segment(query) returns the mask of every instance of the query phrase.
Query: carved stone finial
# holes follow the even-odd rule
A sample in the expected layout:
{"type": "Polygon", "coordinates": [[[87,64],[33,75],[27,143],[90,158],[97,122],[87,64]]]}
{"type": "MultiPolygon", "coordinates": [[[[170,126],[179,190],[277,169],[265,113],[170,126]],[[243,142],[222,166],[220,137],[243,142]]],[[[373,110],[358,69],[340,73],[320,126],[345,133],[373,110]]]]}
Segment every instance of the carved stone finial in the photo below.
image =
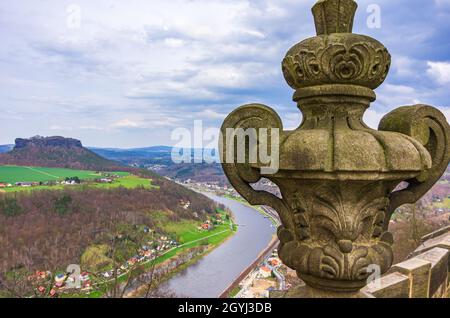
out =
{"type": "Polygon", "coordinates": [[[334,33],[351,33],[352,31],[354,17],[357,7],[357,3],[352,0],[320,0],[313,6],[312,10],[314,17],[317,35],[326,35],[334,33]]]}
{"type": "Polygon", "coordinates": [[[302,88],[328,84],[341,84],[363,86],[373,90],[381,85],[388,75],[391,63],[391,56],[382,43],[370,37],[352,33],[353,20],[357,7],[356,1],[350,0],[319,0],[312,9],[315,20],[317,36],[305,40],[293,46],[287,53],[282,63],[282,70],[287,83],[293,88],[300,91],[296,95],[302,95],[302,88]]]}
{"type": "Polygon", "coordinates": [[[378,130],[370,129],[363,120],[364,113],[376,97],[373,90],[382,84],[388,74],[391,58],[386,48],[378,41],[367,36],[351,33],[356,4],[353,0],[321,0],[313,8],[318,35],[300,42],[290,49],[281,65],[286,81],[295,91],[294,100],[304,116],[300,127],[292,131],[284,131],[280,117],[270,108],[260,104],[245,105],[232,112],[222,124],[223,143],[219,145],[225,173],[236,190],[252,204],[271,206],[279,213],[282,224],[278,230],[280,257],[287,266],[296,270],[298,275],[309,286],[292,295],[300,297],[316,297],[331,296],[354,297],[367,282],[372,267],[376,266],[384,274],[393,263],[393,237],[388,228],[392,213],[402,204],[415,202],[428,191],[444,172],[450,161],[450,128],[443,114],[435,108],[425,105],[418,105],[402,107],[385,116],[381,122],[378,130]],[[262,129],[279,132],[279,143],[273,140],[267,145],[268,135],[250,143],[242,142],[246,149],[245,158],[250,158],[249,152],[278,153],[279,169],[273,173],[264,173],[266,165],[259,162],[240,162],[235,152],[236,136],[228,134],[229,130],[262,129]],[[280,187],[282,199],[263,191],[256,191],[250,186],[264,176],[280,187]],[[394,191],[403,180],[409,184],[404,190],[394,191]]]}

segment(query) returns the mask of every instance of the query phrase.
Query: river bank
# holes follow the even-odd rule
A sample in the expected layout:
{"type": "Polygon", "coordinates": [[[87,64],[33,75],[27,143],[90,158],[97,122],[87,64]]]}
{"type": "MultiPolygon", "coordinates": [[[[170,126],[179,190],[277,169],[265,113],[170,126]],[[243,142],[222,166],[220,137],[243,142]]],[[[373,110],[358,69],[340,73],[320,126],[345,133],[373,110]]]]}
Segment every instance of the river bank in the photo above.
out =
{"type": "Polygon", "coordinates": [[[281,221],[279,220],[278,216],[274,216],[273,214],[266,212],[264,208],[261,206],[253,206],[249,204],[246,200],[241,197],[237,197],[229,195],[225,195],[224,197],[228,199],[233,200],[237,202],[241,203],[250,207],[254,209],[260,213],[264,216],[269,218],[275,226],[277,226],[281,225],[281,221]]]}
{"type": "Polygon", "coordinates": [[[271,243],[274,237],[276,227],[272,223],[269,219],[261,214],[255,209],[240,202],[217,196],[206,192],[205,195],[217,202],[224,205],[231,210],[238,227],[237,232],[215,249],[175,275],[161,286],[179,296],[194,298],[217,298],[246,270],[271,243]]]}
{"type": "MultiPolygon", "coordinates": [[[[196,255],[186,262],[178,266],[165,275],[160,279],[152,285],[152,289],[158,290],[160,286],[169,280],[176,275],[185,270],[190,266],[195,264],[210,253],[215,249],[232,237],[232,235],[230,235],[217,244],[209,246],[200,253],[196,255]]],[[[144,284],[126,295],[125,298],[141,298],[146,295],[148,285],[144,284]]],[[[177,297],[177,294],[172,294],[171,297],[177,297]]],[[[166,261],[167,263],[170,259],[166,261]]],[[[161,265],[164,266],[164,264],[161,265]]],[[[164,293],[164,291],[161,292],[164,293]]]]}
{"type": "Polygon", "coordinates": [[[278,246],[279,242],[278,238],[274,236],[272,240],[268,246],[259,254],[252,264],[251,264],[241,272],[241,274],[222,292],[219,296],[219,298],[231,298],[234,296],[233,293],[239,285],[242,280],[256,267],[278,246]]]}

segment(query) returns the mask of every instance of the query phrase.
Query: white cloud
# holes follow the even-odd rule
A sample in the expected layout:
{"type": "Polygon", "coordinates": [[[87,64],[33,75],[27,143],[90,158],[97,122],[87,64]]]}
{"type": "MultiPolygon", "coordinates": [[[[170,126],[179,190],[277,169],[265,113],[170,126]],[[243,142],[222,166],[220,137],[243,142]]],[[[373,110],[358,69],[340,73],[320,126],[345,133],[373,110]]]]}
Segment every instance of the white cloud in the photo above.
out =
{"type": "Polygon", "coordinates": [[[113,124],[113,127],[122,128],[141,128],[145,125],[142,123],[140,123],[136,121],[128,119],[121,119],[113,124]]]}
{"type": "Polygon", "coordinates": [[[196,116],[198,116],[198,119],[215,119],[222,120],[226,118],[228,114],[220,113],[210,109],[206,109],[201,112],[197,113],[196,116]]]}
{"type": "Polygon", "coordinates": [[[374,129],[378,129],[379,121],[380,123],[381,119],[386,115],[383,113],[378,112],[373,109],[368,109],[365,113],[363,119],[366,124],[370,127],[374,129]]]}
{"type": "Polygon", "coordinates": [[[51,130],[62,131],[72,131],[73,129],[74,128],[70,126],[56,125],[52,125],[48,128],[51,130]]]}
{"type": "Polygon", "coordinates": [[[449,6],[450,4],[450,0],[435,0],[435,3],[439,6],[449,6]]]}
{"type": "MultiPolygon", "coordinates": [[[[190,83],[168,80],[170,81],[154,81],[154,82],[142,84],[129,90],[125,95],[130,98],[153,99],[169,101],[176,99],[187,101],[204,100],[218,100],[223,99],[221,95],[201,86],[192,86],[190,83]]],[[[183,106],[182,104],[177,106],[183,106]]]]}
{"type": "MultiPolygon", "coordinates": [[[[134,0],[132,5],[125,1],[97,0],[76,0],[82,11],[80,29],[67,29],[67,15],[65,2],[48,1],[10,1],[0,9],[0,32],[2,39],[0,50],[0,105],[3,128],[0,142],[8,143],[18,136],[53,133],[52,128],[64,128],[66,124],[74,128],[66,135],[85,139],[87,144],[101,146],[117,146],[115,142],[146,145],[164,142],[163,129],[191,125],[193,119],[203,119],[212,125],[219,126],[226,114],[239,105],[251,102],[259,102],[271,105],[286,105],[291,102],[291,93],[282,77],[280,63],[285,53],[295,42],[313,35],[314,29],[310,8],[314,1],[282,0],[170,0],[134,0]],[[5,115],[4,109],[14,109],[14,114],[5,115]]],[[[410,15],[401,10],[393,10],[399,5],[392,1],[380,0],[387,13],[383,17],[383,30],[365,30],[364,8],[371,0],[361,0],[358,15],[363,24],[355,25],[357,33],[370,33],[383,42],[390,41],[388,46],[393,56],[393,69],[384,85],[377,90],[379,97],[369,113],[369,121],[375,124],[379,116],[377,112],[388,111],[397,105],[405,105],[423,101],[442,105],[450,100],[449,92],[445,87],[450,81],[446,64],[427,64],[418,53],[425,38],[431,55],[427,60],[434,61],[442,57],[433,56],[434,52],[446,47],[433,45],[433,36],[445,31],[437,18],[432,20],[411,19],[410,15]],[[392,32],[393,25],[399,28],[392,32]]],[[[287,128],[297,127],[301,118],[292,108],[276,106],[287,128]]],[[[423,1],[419,8],[428,14],[447,11],[434,5],[433,1],[423,1]]],[[[435,0],[438,5],[448,4],[449,0],[435,0]]]]}
{"type": "Polygon", "coordinates": [[[105,130],[105,127],[103,127],[95,125],[83,125],[79,127],[79,129],[88,130],[101,131],[105,130]]]}
{"type": "Polygon", "coordinates": [[[416,92],[415,88],[413,87],[408,86],[404,85],[400,85],[386,84],[384,88],[387,93],[391,94],[408,95],[410,96],[415,94],[416,92]]]}
{"type": "Polygon", "coordinates": [[[172,38],[168,38],[164,40],[165,44],[170,47],[175,48],[179,48],[184,46],[185,45],[185,41],[182,39],[172,38]]]}
{"type": "Polygon", "coordinates": [[[135,119],[125,118],[115,121],[111,126],[112,128],[121,129],[143,129],[166,128],[171,128],[175,127],[180,124],[180,119],[170,115],[164,114],[153,113],[145,116],[140,116],[143,118],[135,119]]]}
{"type": "Polygon", "coordinates": [[[376,91],[377,99],[374,105],[379,105],[383,106],[383,109],[392,109],[397,106],[416,104],[421,103],[422,97],[423,92],[417,91],[416,88],[410,86],[404,85],[385,84],[381,88],[376,91]]]}
{"type": "Polygon", "coordinates": [[[428,67],[427,74],[433,79],[442,85],[449,84],[450,82],[450,63],[448,62],[436,62],[428,61],[427,63],[428,67]]]}
{"type": "Polygon", "coordinates": [[[395,72],[396,75],[400,77],[405,78],[411,79],[412,78],[416,78],[420,76],[420,72],[418,71],[424,63],[420,61],[413,59],[407,56],[392,56],[392,66],[391,73],[395,72]]]}
{"type": "Polygon", "coordinates": [[[123,119],[118,121],[113,124],[113,127],[124,128],[137,128],[142,127],[142,124],[132,120],[128,119],[123,119]]]}

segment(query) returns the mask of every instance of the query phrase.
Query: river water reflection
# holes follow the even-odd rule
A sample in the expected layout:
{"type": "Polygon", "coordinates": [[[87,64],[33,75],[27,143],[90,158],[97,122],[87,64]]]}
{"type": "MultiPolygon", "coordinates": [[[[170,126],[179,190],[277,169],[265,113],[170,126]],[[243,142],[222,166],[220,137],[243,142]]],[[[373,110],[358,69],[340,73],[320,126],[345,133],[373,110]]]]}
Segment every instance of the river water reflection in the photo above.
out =
{"type": "Polygon", "coordinates": [[[232,212],[236,222],[239,226],[236,234],[203,258],[195,264],[171,278],[164,286],[164,287],[173,292],[179,297],[200,298],[216,298],[233,282],[246,267],[250,265],[269,243],[276,229],[269,220],[252,208],[240,203],[226,198],[220,197],[210,194],[204,194],[215,201],[228,207],[232,212]]]}

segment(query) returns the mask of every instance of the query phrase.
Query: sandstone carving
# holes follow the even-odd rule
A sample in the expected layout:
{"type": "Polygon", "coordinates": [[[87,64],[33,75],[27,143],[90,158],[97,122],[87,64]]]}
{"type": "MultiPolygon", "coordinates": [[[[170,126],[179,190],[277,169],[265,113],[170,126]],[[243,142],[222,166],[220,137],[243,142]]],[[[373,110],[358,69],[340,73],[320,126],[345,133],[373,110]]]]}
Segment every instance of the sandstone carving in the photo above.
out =
{"type": "MultiPolygon", "coordinates": [[[[443,173],[450,160],[449,142],[450,128],[443,114],[432,106],[420,105],[400,107],[384,117],[377,130],[370,129],[363,121],[364,113],[376,98],[374,91],[386,78],[392,60],[383,44],[369,37],[352,33],[353,19],[357,6],[354,0],[321,0],[313,7],[317,36],[301,42],[289,50],[282,63],[282,70],[288,84],[295,90],[294,99],[303,115],[303,123],[295,131],[284,131],[280,118],[271,108],[260,104],[245,105],[232,112],[223,123],[222,132],[225,137],[228,128],[280,130],[279,144],[271,143],[271,150],[279,149],[279,170],[272,174],[264,174],[261,161],[253,162],[223,161],[223,168],[230,181],[239,193],[251,203],[271,206],[278,212],[283,225],[278,229],[280,258],[307,283],[303,293],[301,289],[294,296],[341,295],[353,297],[366,285],[370,266],[377,265],[383,274],[388,271],[393,261],[392,249],[393,237],[388,230],[389,221],[394,210],[402,204],[415,202],[430,189],[443,173]],[[267,192],[255,191],[251,185],[265,176],[280,187],[281,199],[267,192]],[[407,182],[405,189],[394,191],[401,182],[407,182]]],[[[234,135],[224,139],[220,146],[223,160],[234,135]]],[[[261,146],[247,142],[246,152],[261,146]]]]}

